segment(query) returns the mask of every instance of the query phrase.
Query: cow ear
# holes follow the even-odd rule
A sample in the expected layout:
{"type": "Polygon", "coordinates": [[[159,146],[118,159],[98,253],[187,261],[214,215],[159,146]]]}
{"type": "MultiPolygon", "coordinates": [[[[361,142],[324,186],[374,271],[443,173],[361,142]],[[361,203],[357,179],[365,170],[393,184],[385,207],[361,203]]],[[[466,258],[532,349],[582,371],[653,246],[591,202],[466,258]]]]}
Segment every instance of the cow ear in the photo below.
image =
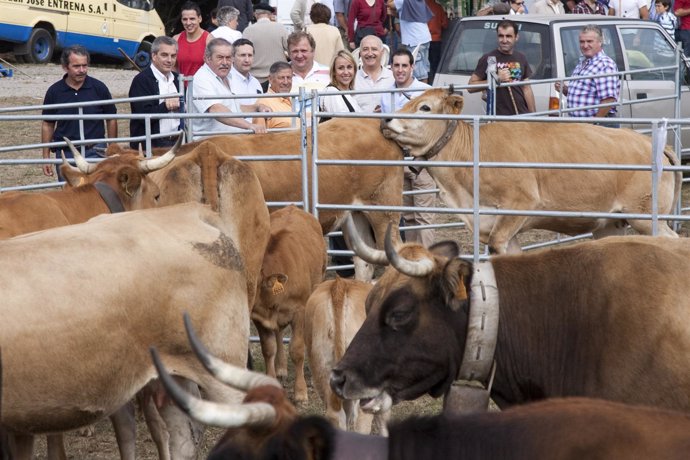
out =
{"type": "Polygon", "coordinates": [[[276,274],[272,274],[266,279],[264,284],[267,289],[270,289],[273,295],[278,295],[284,292],[285,287],[284,287],[287,283],[288,279],[287,275],[280,273],[276,274]]]}
{"type": "Polygon", "coordinates": [[[444,108],[444,114],[460,114],[462,111],[464,105],[464,101],[463,97],[457,94],[452,94],[445,97],[444,108]]]}
{"type": "Polygon", "coordinates": [[[471,264],[458,258],[453,258],[448,262],[444,268],[442,285],[445,303],[450,307],[452,311],[456,311],[468,303],[469,297],[468,292],[472,270],[471,264]]]}
{"type": "Polygon", "coordinates": [[[120,189],[124,191],[127,196],[131,197],[137,192],[141,185],[142,180],[142,176],[140,172],[135,168],[131,167],[126,167],[121,169],[118,174],[118,182],[120,189]]]}
{"type": "Polygon", "coordinates": [[[73,187],[77,187],[84,184],[86,180],[86,174],[83,173],[70,165],[59,165],[60,173],[65,180],[67,185],[73,187]]]}
{"type": "Polygon", "coordinates": [[[437,256],[444,257],[448,259],[452,259],[457,258],[460,252],[458,244],[456,242],[448,240],[434,244],[428,248],[431,253],[437,256]]]}

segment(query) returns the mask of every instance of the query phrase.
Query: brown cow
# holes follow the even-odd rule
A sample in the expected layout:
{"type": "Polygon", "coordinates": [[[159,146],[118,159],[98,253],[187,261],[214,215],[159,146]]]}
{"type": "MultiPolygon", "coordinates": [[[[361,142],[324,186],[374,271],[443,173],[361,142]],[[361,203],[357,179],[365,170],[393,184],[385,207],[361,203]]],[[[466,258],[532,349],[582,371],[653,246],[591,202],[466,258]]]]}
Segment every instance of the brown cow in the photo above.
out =
{"type": "Polygon", "coordinates": [[[314,289],[323,278],[327,262],[326,247],[318,221],[311,215],[293,206],[289,206],[271,213],[271,231],[269,243],[264,257],[261,272],[261,281],[256,300],[251,312],[251,317],[259,333],[267,374],[272,377],[277,376],[287,378],[287,364],[283,343],[283,331],[289,324],[292,330],[290,348],[290,353],[295,369],[295,401],[303,402],[308,399],[306,381],[304,375],[304,335],[305,307],[308,299],[314,289]]]}
{"type": "MultiPolygon", "coordinates": [[[[178,375],[199,383],[209,397],[223,399],[231,395],[209,380],[196,363],[186,363],[187,343],[176,343],[181,336],[174,326],[165,326],[171,312],[193,308],[206,325],[204,332],[227,357],[239,365],[246,362],[250,307],[254,300],[263,255],[269,237],[269,217],[256,176],[242,163],[221,154],[212,146],[205,151],[215,158],[216,186],[206,189],[200,182],[176,182],[177,187],[209,195],[214,190],[223,192],[211,200],[218,212],[196,204],[101,217],[83,224],[59,228],[2,242],[0,265],[7,262],[1,309],[0,338],[5,366],[2,423],[19,435],[22,450],[15,458],[28,458],[32,449],[23,435],[66,430],[95,421],[119,408],[155,376],[150,365],[140,359],[141,344],[165,343],[167,359],[178,375]],[[75,279],[86,284],[87,290],[70,288],[75,279]],[[74,326],[75,317],[86,323],[74,326]],[[155,282],[147,282],[155,272],[155,282]],[[34,394],[44,395],[38,401],[34,394]],[[108,332],[116,325],[116,333],[108,332]]],[[[192,171],[189,158],[180,163],[179,170],[192,171]]]]}
{"type": "Polygon", "coordinates": [[[411,418],[391,425],[389,439],[338,430],[320,417],[299,417],[277,382],[265,381],[266,377],[230,366],[207,354],[201,345],[192,346],[210,371],[226,384],[247,393],[243,404],[218,404],[196,399],[183,391],[170,377],[154,351],[153,358],[162,381],[174,401],[195,419],[204,423],[228,428],[226,434],[216,445],[208,458],[214,460],[233,458],[253,459],[414,460],[437,460],[475,458],[490,460],[506,459],[529,460],[544,458],[568,459],[595,458],[607,460],[642,458],[685,459],[690,449],[690,416],[685,413],[584,398],[556,399],[515,407],[502,412],[411,418]]]}
{"type": "Polygon", "coordinates": [[[360,410],[359,401],[343,400],[333,393],[329,385],[330,371],[342,357],[348,345],[363,323],[366,316],[364,304],[373,284],[355,280],[344,279],[336,275],[336,279],[324,281],[314,290],[307,303],[305,317],[305,343],[314,385],[325,406],[326,418],[337,428],[356,431],[365,434],[371,433],[373,421],[381,434],[387,435],[386,424],[390,414],[389,407],[379,408],[374,415],[360,410]]]}
{"type": "Polygon", "coordinates": [[[159,196],[158,186],[147,177],[147,173],[165,167],[174,159],[181,140],[168,152],[156,159],[144,159],[134,155],[121,155],[111,157],[95,165],[86,162],[69,140],[65,139],[73,153],[78,168],[71,167],[66,162],[60,167],[69,183],[82,184],[77,187],[39,193],[10,192],[0,195],[0,240],[31,232],[61,226],[84,222],[99,214],[155,207],[159,196]]]}
{"type": "MultiPolygon", "coordinates": [[[[388,268],[367,297],[367,319],[332,373],[331,386],[339,396],[350,399],[375,398],[387,393],[394,401],[411,400],[428,393],[436,397],[447,393],[462,369],[480,359],[496,365],[490,397],[501,407],[552,397],[583,396],[690,411],[690,329],[686,326],[690,305],[686,284],[690,274],[690,240],[626,235],[518,255],[497,256],[476,265],[458,258],[459,248],[454,242],[439,243],[428,249],[416,244],[404,244],[397,253],[390,241],[386,245],[386,256],[365,248],[355,238],[355,250],[370,261],[388,259],[394,266],[388,268]],[[475,320],[481,321],[483,331],[497,331],[474,343],[465,339],[479,329],[475,320]],[[484,306],[496,298],[498,311],[484,306]],[[495,354],[484,352],[495,343],[495,354]],[[489,318],[495,313],[498,324],[489,318]]],[[[472,379],[488,385],[489,375],[478,375],[472,379]]]]}
{"type": "MultiPolygon", "coordinates": [[[[362,166],[341,165],[337,166],[319,166],[319,202],[331,204],[354,205],[400,206],[402,202],[402,168],[386,166],[362,166]]],[[[324,160],[401,160],[401,150],[395,143],[384,138],[380,132],[378,119],[335,119],[318,126],[318,158],[324,160]]],[[[215,144],[225,153],[235,156],[300,154],[302,138],[299,130],[286,132],[255,135],[231,135],[211,137],[204,141],[215,144]]],[[[250,161],[250,165],[261,182],[265,200],[277,202],[302,202],[301,162],[297,161],[250,161]]],[[[374,212],[367,211],[355,217],[366,219],[356,222],[361,234],[368,223],[371,227],[377,245],[381,248],[387,224],[391,223],[397,228],[400,213],[390,211],[374,212]]],[[[344,212],[321,210],[319,214],[319,220],[324,234],[339,228],[344,218],[344,212]]],[[[370,280],[374,272],[372,266],[367,269],[356,261],[357,278],[370,280]]],[[[198,145],[199,141],[182,146],[181,153],[193,151],[198,145]]],[[[109,153],[121,151],[111,145],[109,153]]],[[[312,170],[308,168],[310,184],[312,170]]],[[[370,245],[369,235],[363,233],[370,245]]],[[[307,162],[312,160],[310,151],[307,162]]],[[[160,172],[151,177],[159,177],[160,172]]]]}
{"type": "MultiPolygon", "coordinates": [[[[651,214],[652,172],[646,171],[495,168],[480,169],[479,204],[482,209],[503,210],[594,212],[651,214]]],[[[483,125],[479,129],[479,153],[481,162],[517,162],[650,165],[652,156],[651,138],[627,129],[614,129],[586,124],[497,122],[483,125]]],[[[390,119],[382,122],[382,132],[418,158],[436,161],[472,162],[474,143],[471,124],[456,120],[390,119]]],[[[481,215],[480,240],[497,253],[520,252],[516,234],[531,229],[543,229],[571,235],[589,232],[601,237],[616,231],[623,224],[619,219],[599,218],[576,218],[506,215],[481,215]]],[[[441,195],[450,206],[461,208],[473,208],[473,172],[471,168],[442,167],[434,166],[427,169],[441,190],[441,195]]],[[[441,89],[430,89],[404,106],[399,113],[427,115],[434,114],[459,114],[463,106],[463,97],[441,89]]],[[[679,197],[682,181],[681,172],[663,172],[658,187],[658,213],[671,214],[679,197]]],[[[628,219],[628,223],[639,233],[652,235],[652,220],[628,219]]],[[[678,165],[679,161],[672,151],[666,148],[663,166],[678,165]]],[[[665,236],[677,236],[663,221],[658,227],[658,234],[665,236]]],[[[473,229],[473,214],[460,214],[469,229],[473,229]]]]}

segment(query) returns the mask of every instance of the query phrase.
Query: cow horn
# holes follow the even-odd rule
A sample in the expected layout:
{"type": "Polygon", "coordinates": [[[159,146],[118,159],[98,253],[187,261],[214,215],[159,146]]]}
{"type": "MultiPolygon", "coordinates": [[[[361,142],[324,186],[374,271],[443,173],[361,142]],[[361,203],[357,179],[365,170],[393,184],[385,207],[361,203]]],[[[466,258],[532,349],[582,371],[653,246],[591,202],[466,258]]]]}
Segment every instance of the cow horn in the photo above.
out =
{"type": "Polygon", "coordinates": [[[183,133],[181,132],[175,145],[167,152],[163,155],[157,158],[142,160],[139,163],[139,171],[143,173],[151,172],[162,168],[168,165],[175,157],[182,143],[183,139],[183,133]]]}
{"type": "Polygon", "coordinates": [[[370,247],[361,239],[358,232],[351,214],[349,212],[345,220],[345,230],[352,248],[356,255],[368,263],[380,265],[388,265],[389,262],[384,252],[370,247]]]}
{"type": "Polygon", "coordinates": [[[216,378],[222,382],[232,387],[246,392],[253,388],[260,386],[274,386],[282,389],[282,386],[278,380],[267,375],[251,371],[234,366],[224,362],[211,354],[201,342],[194,331],[189,314],[184,312],[184,323],[191,346],[196,355],[205,368],[216,378]]]}
{"type": "Polygon", "coordinates": [[[60,151],[61,155],[62,161],[61,167],[62,166],[66,167],[75,171],[79,171],[79,169],[71,165],[67,160],[64,154],[64,151],[62,150],[60,151]]]}
{"type": "Polygon", "coordinates": [[[181,388],[165,368],[155,347],[151,347],[150,352],[161,381],[168,394],[185,413],[194,419],[202,423],[214,426],[226,428],[246,426],[265,426],[273,423],[277,415],[274,407],[267,403],[260,402],[230,405],[205,401],[191,395],[181,388]]]}
{"type": "Polygon", "coordinates": [[[391,234],[391,226],[389,225],[386,232],[384,244],[385,252],[390,263],[396,270],[406,275],[414,277],[422,277],[427,275],[433,271],[434,267],[434,260],[427,257],[423,259],[412,261],[404,258],[397,252],[392,241],[391,234]]]}
{"type": "Polygon", "coordinates": [[[66,142],[72,153],[75,160],[75,164],[80,171],[85,174],[89,174],[95,171],[97,165],[87,162],[78,150],[71,141],[67,137],[63,137],[64,141],[66,142]]]}

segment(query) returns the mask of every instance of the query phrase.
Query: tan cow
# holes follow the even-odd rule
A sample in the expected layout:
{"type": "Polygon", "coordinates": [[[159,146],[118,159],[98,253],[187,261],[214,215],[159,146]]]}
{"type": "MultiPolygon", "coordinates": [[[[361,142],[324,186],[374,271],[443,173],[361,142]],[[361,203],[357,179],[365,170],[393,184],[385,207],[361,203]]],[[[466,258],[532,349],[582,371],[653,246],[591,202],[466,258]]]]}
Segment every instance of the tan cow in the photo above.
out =
{"type": "MultiPolygon", "coordinates": [[[[250,306],[254,299],[260,264],[269,236],[269,217],[257,178],[246,165],[227,157],[216,169],[220,193],[216,200],[220,213],[198,203],[103,216],[83,224],[62,227],[0,242],[0,285],[4,294],[0,310],[0,342],[3,352],[2,424],[18,435],[19,449],[14,458],[31,458],[31,446],[24,450],[26,435],[67,430],[92,423],[122,407],[156,375],[147,355],[151,344],[164,349],[164,360],[174,373],[198,384],[209,398],[219,401],[239,396],[214,382],[192,356],[179,318],[183,311],[189,311],[196,322],[203,325],[205,342],[239,366],[246,364],[250,306]]],[[[193,187],[180,182],[178,187],[193,187]]]]}
{"type": "MultiPolygon", "coordinates": [[[[319,201],[327,204],[397,206],[402,205],[402,168],[386,166],[341,166],[319,166],[319,201]]],[[[393,142],[383,138],[379,128],[379,121],[374,119],[335,119],[318,126],[318,157],[323,160],[400,160],[402,156],[400,148],[393,142]]],[[[225,153],[235,156],[300,154],[302,142],[300,130],[258,135],[232,135],[211,137],[206,140],[216,145],[225,153]]],[[[297,202],[302,200],[301,162],[297,161],[250,161],[250,165],[261,182],[265,200],[283,202],[288,201],[297,202]]],[[[363,217],[365,221],[355,221],[361,233],[371,245],[368,232],[364,233],[364,225],[368,223],[373,230],[376,243],[381,249],[387,225],[391,223],[397,228],[399,221],[399,213],[386,211],[373,213],[367,211],[355,218],[363,217]]],[[[319,211],[319,220],[324,234],[339,228],[344,218],[343,211],[319,211]]],[[[361,279],[372,279],[373,268],[366,268],[357,261],[357,277],[361,279]]],[[[198,145],[199,141],[184,145],[180,153],[193,151],[198,145]]],[[[109,154],[122,151],[111,145],[109,154]]]]}
{"type": "MultiPolygon", "coordinates": [[[[484,210],[506,210],[632,213],[651,214],[652,173],[648,171],[482,168],[480,172],[479,205],[484,210]]],[[[652,146],[650,138],[627,129],[615,129],[585,124],[498,122],[479,127],[480,158],[481,162],[524,162],[651,165],[652,146]]],[[[384,136],[394,140],[416,157],[435,161],[472,161],[474,144],[471,124],[456,120],[389,119],[382,122],[384,136]]],[[[603,218],[576,218],[505,215],[484,215],[480,222],[480,240],[497,253],[520,252],[515,236],[520,232],[535,228],[550,230],[571,235],[590,232],[603,236],[622,224],[620,220],[603,218]]],[[[441,190],[442,197],[451,207],[473,208],[473,172],[471,168],[442,167],[427,167],[441,190]]],[[[400,112],[407,114],[459,114],[463,106],[463,97],[441,89],[431,89],[406,104],[400,112]]],[[[680,172],[663,172],[658,185],[658,213],[670,214],[679,197],[682,177],[680,172]]],[[[627,222],[641,234],[653,234],[651,220],[631,219],[627,222]]],[[[663,162],[664,166],[680,164],[675,155],[667,148],[663,162]]],[[[677,236],[664,222],[658,226],[658,235],[677,236]]],[[[472,230],[474,217],[470,214],[461,214],[461,218],[472,230]]]]}
{"type": "Polygon", "coordinates": [[[326,248],[318,221],[311,215],[293,206],[289,206],[273,212],[270,216],[271,226],[270,238],[261,269],[261,281],[256,300],[251,312],[251,317],[258,330],[267,373],[271,377],[287,377],[287,364],[283,343],[283,331],[289,324],[292,330],[290,348],[290,353],[295,369],[295,399],[300,402],[307,401],[307,387],[304,375],[304,312],[307,301],[314,289],[323,278],[327,262],[326,248]]]}
{"type": "Polygon", "coordinates": [[[75,159],[78,168],[69,166],[66,162],[60,167],[69,183],[81,185],[64,189],[39,193],[13,192],[0,195],[0,240],[39,230],[84,222],[99,214],[154,207],[158,203],[159,187],[147,177],[148,173],[164,167],[174,159],[180,142],[163,156],[153,159],[143,159],[136,155],[121,155],[111,157],[97,164],[87,163],[76,148],[66,139],[75,159]]]}
{"type": "Polygon", "coordinates": [[[348,345],[365,320],[365,300],[372,287],[370,283],[342,278],[336,275],[335,279],[325,281],[316,288],[307,302],[305,318],[305,341],[314,385],[324,404],[326,417],[335,427],[346,430],[353,430],[363,434],[369,434],[372,430],[372,420],[377,425],[380,434],[387,435],[386,423],[390,414],[389,407],[377,412],[375,416],[360,410],[359,400],[343,400],[333,393],[329,385],[330,371],[342,357],[348,345]]]}

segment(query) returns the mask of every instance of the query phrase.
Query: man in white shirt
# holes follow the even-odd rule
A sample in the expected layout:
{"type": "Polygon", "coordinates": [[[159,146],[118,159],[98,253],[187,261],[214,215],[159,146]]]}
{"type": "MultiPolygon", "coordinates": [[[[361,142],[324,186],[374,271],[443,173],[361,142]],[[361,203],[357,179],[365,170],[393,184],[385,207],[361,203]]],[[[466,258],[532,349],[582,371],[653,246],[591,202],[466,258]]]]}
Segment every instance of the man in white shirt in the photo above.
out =
{"type": "MultiPolygon", "coordinates": [[[[262,104],[240,105],[233,96],[228,76],[233,62],[233,46],[224,39],[213,39],[207,45],[204,59],[205,63],[194,76],[192,86],[193,104],[196,112],[214,114],[212,113],[270,112],[270,108],[262,104]],[[195,99],[202,96],[217,96],[219,99],[195,99]]],[[[203,132],[207,134],[193,136],[195,140],[211,133],[216,134],[237,132],[241,130],[250,130],[256,133],[265,133],[267,128],[258,124],[251,123],[242,118],[219,117],[193,119],[194,132],[203,132]]]]}
{"type": "Polygon", "coordinates": [[[238,39],[242,37],[242,32],[236,29],[238,26],[239,10],[230,6],[222,6],[217,12],[217,19],[219,26],[211,32],[214,38],[223,38],[232,44],[238,39]]]}
{"type": "MultiPolygon", "coordinates": [[[[164,98],[165,95],[178,93],[177,80],[178,74],[172,70],[175,66],[178,49],[177,41],[170,37],[160,36],[153,41],[151,49],[152,65],[135,76],[130,86],[129,97],[138,97],[160,95],[161,99],[150,99],[130,103],[131,113],[136,114],[160,114],[180,111],[180,101],[179,97],[164,98]]],[[[178,132],[180,128],[180,118],[155,119],[151,118],[151,135],[164,134],[168,136],[152,138],[151,143],[152,147],[166,147],[171,146],[176,142],[178,132]]],[[[146,135],[145,119],[130,119],[130,137],[138,137],[146,135]]],[[[144,145],[144,141],[139,140],[129,143],[132,148],[137,149],[140,143],[144,145]]]]}
{"type": "MultiPolygon", "coordinates": [[[[382,64],[383,52],[383,44],[380,38],[374,35],[368,35],[361,40],[360,47],[360,59],[362,63],[362,67],[356,72],[354,88],[359,91],[381,89],[387,89],[394,86],[395,82],[392,71],[382,64]]],[[[380,110],[381,95],[376,93],[369,94],[359,94],[354,96],[363,112],[375,112],[380,110]]]]}
{"type": "MultiPolygon", "coordinates": [[[[402,48],[394,53],[392,59],[392,69],[395,82],[393,88],[397,89],[406,88],[411,91],[396,92],[392,99],[390,93],[381,95],[381,112],[388,113],[399,110],[409,101],[420,95],[425,90],[431,86],[419,81],[413,76],[414,70],[414,60],[409,50],[402,48]]],[[[436,184],[425,168],[420,169],[418,173],[414,172],[409,168],[405,166],[403,191],[415,191],[432,190],[436,188],[436,184]]],[[[416,242],[428,247],[434,243],[434,229],[429,229],[407,230],[403,235],[407,242],[416,242]]],[[[435,192],[403,196],[403,206],[413,206],[418,208],[435,206],[435,192]]],[[[418,225],[429,225],[433,223],[434,213],[414,212],[404,212],[402,216],[405,226],[418,225]]]]}
{"type": "Polygon", "coordinates": [[[423,82],[427,82],[430,67],[428,54],[431,40],[431,35],[427,23],[434,15],[423,0],[393,0],[399,19],[401,43],[411,51],[417,49],[416,60],[414,63],[414,77],[423,82]]]}
{"type": "Polygon", "coordinates": [[[647,5],[647,0],[613,0],[608,3],[610,7],[614,8],[616,15],[621,17],[641,19],[647,20],[649,17],[649,9],[647,5]]]}
{"type": "Polygon", "coordinates": [[[563,4],[560,0],[537,0],[530,9],[530,13],[537,15],[554,15],[565,14],[565,10],[563,4]]]}
{"type": "Polygon", "coordinates": [[[241,95],[250,95],[251,97],[242,98],[238,100],[240,104],[253,104],[257,101],[256,94],[263,94],[261,84],[250,72],[254,58],[254,47],[252,41],[242,38],[233,43],[234,53],[232,69],[230,73],[231,85],[234,94],[241,95]]]}
{"type": "MultiPolygon", "coordinates": [[[[288,36],[288,52],[291,60],[290,64],[293,72],[292,87],[291,92],[298,93],[303,86],[308,94],[314,89],[319,90],[323,90],[330,82],[330,69],[314,60],[314,52],[316,45],[312,36],[306,32],[294,32],[288,36]]],[[[304,108],[308,118],[311,111],[311,106],[312,100],[310,98],[306,100],[304,108]]],[[[297,107],[297,111],[301,111],[302,108],[298,100],[297,107]]]]}

